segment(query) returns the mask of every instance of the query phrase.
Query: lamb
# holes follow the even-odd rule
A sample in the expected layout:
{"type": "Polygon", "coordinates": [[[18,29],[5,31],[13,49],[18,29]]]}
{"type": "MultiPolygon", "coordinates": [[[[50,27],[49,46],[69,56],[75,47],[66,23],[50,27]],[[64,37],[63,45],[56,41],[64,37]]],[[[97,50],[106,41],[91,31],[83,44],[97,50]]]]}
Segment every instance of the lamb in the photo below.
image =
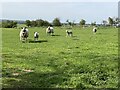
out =
{"type": "Polygon", "coordinates": [[[39,35],[39,33],[38,32],[34,32],[34,41],[38,41],[39,35]]]}
{"type": "Polygon", "coordinates": [[[66,36],[73,36],[73,34],[72,30],[66,30],[66,36]]]}

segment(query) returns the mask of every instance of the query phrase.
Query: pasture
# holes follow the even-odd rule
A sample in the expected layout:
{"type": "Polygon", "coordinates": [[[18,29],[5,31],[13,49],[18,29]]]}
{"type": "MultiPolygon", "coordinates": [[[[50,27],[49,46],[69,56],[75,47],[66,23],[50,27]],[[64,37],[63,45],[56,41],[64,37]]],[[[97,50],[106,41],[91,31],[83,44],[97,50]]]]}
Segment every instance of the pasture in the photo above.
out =
{"type": "Polygon", "coordinates": [[[22,43],[19,39],[19,35],[20,29],[9,29],[3,28],[2,31],[2,65],[2,84],[3,88],[15,88],[19,87],[26,88],[44,88],[42,87],[51,88],[117,88],[118,84],[118,31],[117,29],[112,27],[104,28],[100,27],[95,35],[94,33],[93,35],[92,28],[92,27],[81,28],[79,27],[74,27],[72,28],[73,32],[73,37],[66,37],[66,29],[64,28],[58,27],[54,27],[54,32],[55,30],[54,36],[47,36],[45,32],[46,28],[42,27],[36,27],[34,28],[28,28],[30,33],[29,40],[27,43],[22,43]],[[32,41],[34,40],[33,35],[35,31],[39,32],[40,36],[39,41],[37,42],[32,41]]]}

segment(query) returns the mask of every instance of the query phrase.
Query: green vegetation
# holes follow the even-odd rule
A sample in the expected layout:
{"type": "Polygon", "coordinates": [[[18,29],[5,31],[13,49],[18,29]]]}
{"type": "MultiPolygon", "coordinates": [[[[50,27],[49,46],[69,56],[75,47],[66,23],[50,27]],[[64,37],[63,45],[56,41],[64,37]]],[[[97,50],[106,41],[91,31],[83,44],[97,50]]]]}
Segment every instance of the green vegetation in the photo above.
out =
{"type": "Polygon", "coordinates": [[[81,25],[85,25],[86,21],[83,19],[81,19],[80,24],[81,25]]]}
{"type": "Polygon", "coordinates": [[[109,25],[113,25],[114,22],[112,18],[110,16],[108,19],[109,25]]]}
{"type": "Polygon", "coordinates": [[[3,84],[2,84],[4,88],[18,87],[33,88],[47,87],[52,88],[107,88],[117,88],[118,82],[118,31],[116,28],[108,27],[104,28],[100,27],[97,33],[93,35],[92,28],[90,27],[81,28],[76,26],[77,27],[73,27],[73,37],[66,37],[66,32],[65,34],[66,29],[63,27],[56,27],[54,28],[55,34],[54,36],[47,36],[45,32],[46,27],[42,28],[40,27],[28,28],[30,33],[29,41],[26,43],[22,43],[19,39],[19,35],[20,29],[15,28],[13,29],[7,28],[9,29],[3,28],[2,31],[2,40],[3,46],[2,51],[3,63],[2,72],[3,76],[2,80],[3,84]],[[34,31],[38,31],[40,35],[39,42],[34,43],[33,35],[34,31]]]}
{"type": "Polygon", "coordinates": [[[38,20],[29,21],[31,20],[26,20],[25,24],[27,25],[25,26],[32,27],[38,27],[45,26],[49,26],[50,24],[48,21],[40,19],[36,19],[38,20]]]}
{"type": "Polygon", "coordinates": [[[56,26],[61,26],[62,25],[59,18],[55,18],[53,21],[53,25],[56,26]]]}
{"type": "Polygon", "coordinates": [[[3,22],[2,23],[2,27],[5,28],[13,28],[17,27],[17,22],[16,21],[12,21],[8,20],[3,22]]]}

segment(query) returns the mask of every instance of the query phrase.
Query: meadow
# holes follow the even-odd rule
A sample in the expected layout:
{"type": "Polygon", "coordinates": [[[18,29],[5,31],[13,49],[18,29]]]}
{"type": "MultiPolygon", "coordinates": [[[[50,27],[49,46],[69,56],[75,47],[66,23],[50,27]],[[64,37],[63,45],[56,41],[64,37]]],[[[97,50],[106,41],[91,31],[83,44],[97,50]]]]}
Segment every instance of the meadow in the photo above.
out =
{"type": "Polygon", "coordinates": [[[4,28],[2,30],[2,84],[3,88],[42,88],[44,87],[49,88],[104,88],[117,88],[118,86],[118,29],[113,27],[100,27],[95,35],[94,33],[93,35],[92,28],[93,27],[87,27],[83,28],[79,27],[74,27],[72,28],[73,32],[73,37],[66,37],[66,33],[65,32],[66,28],[62,27],[54,27],[54,32],[55,30],[54,36],[47,36],[45,32],[46,27],[30,27],[32,28],[28,28],[30,33],[29,39],[27,43],[22,43],[19,39],[19,35],[20,29],[4,28]],[[39,42],[34,42],[33,35],[34,31],[38,31],[40,35],[39,42]]]}

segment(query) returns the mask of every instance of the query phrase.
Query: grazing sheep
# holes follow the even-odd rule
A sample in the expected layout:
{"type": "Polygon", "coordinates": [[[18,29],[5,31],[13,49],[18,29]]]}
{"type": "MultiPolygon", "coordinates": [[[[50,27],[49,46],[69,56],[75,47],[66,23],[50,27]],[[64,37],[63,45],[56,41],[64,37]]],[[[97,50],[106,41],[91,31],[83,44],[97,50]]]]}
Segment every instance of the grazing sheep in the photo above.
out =
{"type": "Polygon", "coordinates": [[[20,35],[20,40],[23,41],[27,41],[27,39],[29,35],[28,29],[25,27],[22,29],[21,28],[20,35]]]}
{"type": "Polygon", "coordinates": [[[93,29],[94,34],[95,33],[97,32],[97,28],[95,26],[93,29]]]}
{"type": "Polygon", "coordinates": [[[54,31],[52,26],[49,26],[46,30],[46,34],[48,35],[52,34],[50,35],[53,35],[54,31]]]}
{"type": "Polygon", "coordinates": [[[39,35],[39,33],[38,32],[34,32],[34,41],[38,41],[39,35]]]}
{"type": "Polygon", "coordinates": [[[73,34],[72,30],[66,30],[66,36],[73,36],[73,34]]]}

